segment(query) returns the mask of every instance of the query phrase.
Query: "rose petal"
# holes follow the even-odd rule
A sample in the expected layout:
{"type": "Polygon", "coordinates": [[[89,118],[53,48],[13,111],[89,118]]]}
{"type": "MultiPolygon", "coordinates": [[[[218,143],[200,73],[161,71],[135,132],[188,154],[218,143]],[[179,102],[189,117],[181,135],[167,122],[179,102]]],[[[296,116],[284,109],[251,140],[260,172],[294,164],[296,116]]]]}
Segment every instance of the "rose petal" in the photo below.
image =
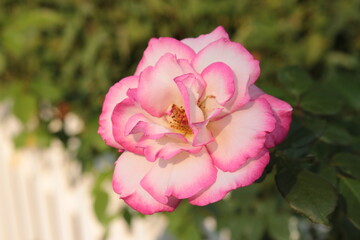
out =
{"type": "Polygon", "coordinates": [[[177,206],[179,204],[180,200],[173,198],[168,198],[165,204],[164,204],[157,201],[147,192],[141,187],[140,182],[143,177],[152,169],[153,163],[149,162],[142,156],[129,152],[124,152],[119,158],[116,162],[114,174],[112,183],[114,191],[120,195],[120,196],[129,206],[143,214],[152,214],[156,212],[165,211],[169,212],[174,210],[177,206]]]}
{"type": "Polygon", "coordinates": [[[191,153],[196,153],[200,151],[202,147],[192,146],[181,134],[173,133],[171,134],[164,134],[161,138],[155,139],[145,138],[138,142],[137,146],[143,148],[145,157],[150,161],[154,161],[160,158],[164,160],[167,160],[172,158],[176,155],[184,151],[191,153]]]}
{"type": "Polygon", "coordinates": [[[213,137],[211,133],[207,128],[208,120],[206,120],[203,112],[198,105],[199,104],[199,100],[203,94],[205,88],[205,84],[201,79],[197,78],[192,74],[188,74],[179,77],[174,80],[178,86],[182,96],[187,117],[189,125],[191,128],[194,135],[193,140],[193,146],[201,146],[213,141],[213,137]]]}
{"type": "Polygon", "coordinates": [[[195,146],[203,146],[209,143],[214,141],[214,138],[211,132],[207,127],[208,123],[214,119],[218,116],[222,114],[223,109],[221,108],[215,108],[217,109],[213,109],[213,111],[209,112],[207,116],[205,121],[192,124],[192,128],[194,135],[192,145],[195,146]]]}
{"type": "Polygon", "coordinates": [[[192,74],[185,74],[174,79],[178,87],[182,97],[184,106],[188,121],[190,125],[193,123],[200,122],[204,121],[204,115],[202,111],[197,104],[200,97],[201,97],[205,87],[203,82],[192,74]]]}
{"type": "Polygon", "coordinates": [[[195,56],[195,52],[189,47],[183,43],[173,38],[163,37],[158,39],[154,38],[150,40],[148,46],[144,52],[144,54],[140,62],[137,67],[135,75],[139,75],[145,69],[150,66],[154,66],[163,55],[170,53],[175,56],[179,59],[186,59],[190,61],[195,56]]]}
{"type": "Polygon", "coordinates": [[[235,77],[235,93],[231,100],[227,104],[231,110],[235,110],[248,102],[249,98],[248,87],[256,81],[260,73],[259,62],[253,58],[253,57],[241,44],[233,42],[225,38],[223,38],[211,43],[199,52],[193,60],[193,65],[196,71],[201,72],[212,63],[218,62],[222,62],[231,68],[235,77]]]}
{"type": "Polygon", "coordinates": [[[162,136],[167,133],[172,133],[169,129],[163,126],[164,125],[166,124],[164,120],[163,124],[159,124],[159,122],[163,119],[156,119],[158,123],[152,121],[143,114],[142,113],[138,113],[129,118],[129,119],[125,127],[125,130],[124,135],[127,136],[131,134],[141,133],[145,135],[144,136],[153,138],[154,139],[158,138],[162,136]]]}
{"type": "Polygon", "coordinates": [[[194,133],[193,141],[192,145],[195,146],[202,146],[214,141],[214,138],[211,132],[207,127],[209,120],[205,120],[205,121],[192,124],[193,133],[194,133]]]}
{"type": "Polygon", "coordinates": [[[239,43],[231,42],[227,33],[221,26],[212,32],[195,38],[188,38],[181,41],[171,38],[151,39],[137,68],[134,76],[125,79],[111,88],[105,99],[102,113],[99,120],[99,133],[108,144],[126,152],[121,155],[116,163],[113,179],[113,188],[127,204],[143,214],[150,214],[161,211],[173,211],[182,199],[189,198],[190,203],[196,205],[204,205],[218,201],[233,189],[251,184],[260,177],[269,161],[268,149],[283,141],[289,129],[292,107],[286,103],[263,92],[254,85],[260,73],[259,62],[239,43]]]}
{"type": "Polygon", "coordinates": [[[255,157],[248,160],[241,168],[234,172],[225,172],[218,170],[217,178],[215,183],[206,189],[200,192],[193,197],[189,198],[189,202],[194,205],[204,206],[205,205],[216,202],[224,198],[227,193],[234,189],[247,186],[251,184],[259,178],[260,178],[263,172],[269,161],[269,154],[267,150],[263,150],[259,155],[255,157]]]}
{"type": "Polygon", "coordinates": [[[274,131],[268,134],[267,139],[265,144],[267,148],[271,148],[280,143],[284,140],[289,130],[292,117],[292,107],[287,103],[279,99],[265,93],[254,85],[250,87],[250,94],[252,99],[258,98],[262,98],[266,100],[270,105],[275,117],[276,121],[276,125],[274,131]]]}
{"type": "Polygon", "coordinates": [[[179,199],[189,198],[201,190],[206,188],[215,182],[217,169],[214,167],[210,157],[203,147],[203,150],[196,154],[190,154],[183,152],[168,160],[159,160],[153,167],[149,173],[142,179],[141,184],[155,199],[162,203],[166,203],[168,197],[172,196],[179,199]]]}
{"type": "Polygon", "coordinates": [[[174,55],[170,54],[166,54],[160,58],[155,67],[150,67],[143,71],[140,77],[138,90],[138,94],[139,102],[144,109],[153,116],[160,117],[164,115],[172,104],[182,105],[182,101],[180,93],[177,86],[174,81],[175,78],[187,73],[183,71],[183,70],[179,63],[174,55]]]}
{"type": "Polygon", "coordinates": [[[234,75],[233,72],[229,66],[221,62],[212,63],[212,64],[205,68],[201,74],[203,78],[206,83],[206,88],[205,97],[214,96],[219,103],[223,105],[234,95],[235,89],[234,75]]]}
{"type": "Polygon", "coordinates": [[[102,112],[99,119],[99,127],[98,132],[106,143],[108,145],[116,148],[123,149],[123,148],[119,143],[115,141],[112,128],[111,116],[116,105],[122,101],[127,97],[127,93],[128,89],[132,88],[136,88],[138,84],[138,77],[134,76],[126,77],[111,87],[106,96],[103,105],[102,112]]]}
{"type": "Polygon", "coordinates": [[[213,42],[219,39],[224,38],[229,39],[229,37],[227,33],[223,27],[222,26],[218,26],[218,27],[208,34],[200,35],[199,37],[195,38],[188,38],[181,40],[181,42],[192,48],[196,53],[198,52],[212,42],[213,42]]]}
{"type": "Polygon", "coordinates": [[[276,122],[269,104],[264,99],[258,99],[249,103],[239,110],[219,120],[211,122],[208,125],[214,137],[215,141],[207,145],[210,154],[213,159],[216,166],[223,171],[228,171],[233,172],[240,168],[249,158],[254,157],[263,149],[267,134],[273,130],[276,122]]]}
{"type": "Polygon", "coordinates": [[[271,148],[280,143],[284,140],[289,130],[291,121],[292,119],[292,107],[287,103],[267,94],[266,94],[262,97],[265,99],[270,103],[272,109],[276,120],[276,125],[274,131],[268,134],[268,136],[265,144],[267,148],[271,148]]]}
{"type": "Polygon", "coordinates": [[[126,126],[130,118],[134,115],[140,113],[144,114],[144,112],[137,103],[132,100],[128,98],[123,101],[117,105],[114,110],[111,118],[113,129],[112,128],[114,138],[117,142],[123,146],[125,150],[130,151],[137,154],[143,154],[143,150],[140,148],[136,148],[136,144],[140,139],[142,137],[142,133],[133,134],[129,135],[125,135],[126,131],[126,126]]]}

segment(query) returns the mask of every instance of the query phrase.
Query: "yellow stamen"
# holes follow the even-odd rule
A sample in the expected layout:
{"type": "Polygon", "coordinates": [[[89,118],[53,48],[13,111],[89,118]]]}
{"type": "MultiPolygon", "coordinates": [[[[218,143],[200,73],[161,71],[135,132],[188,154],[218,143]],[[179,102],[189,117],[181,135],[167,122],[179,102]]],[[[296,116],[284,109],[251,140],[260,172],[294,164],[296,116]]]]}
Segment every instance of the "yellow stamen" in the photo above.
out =
{"type": "Polygon", "coordinates": [[[211,99],[216,97],[212,95],[209,95],[207,96],[200,102],[200,101],[199,99],[197,106],[198,104],[199,108],[203,110],[204,112],[205,108],[205,103],[207,99],[211,99]]]}
{"type": "Polygon", "coordinates": [[[177,105],[173,104],[171,108],[170,117],[170,122],[169,120],[170,126],[170,127],[175,129],[181,133],[185,136],[189,134],[192,134],[192,131],[190,127],[189,126],[185,110],[184,110],[183,106],[178,107],[177,105]]]}

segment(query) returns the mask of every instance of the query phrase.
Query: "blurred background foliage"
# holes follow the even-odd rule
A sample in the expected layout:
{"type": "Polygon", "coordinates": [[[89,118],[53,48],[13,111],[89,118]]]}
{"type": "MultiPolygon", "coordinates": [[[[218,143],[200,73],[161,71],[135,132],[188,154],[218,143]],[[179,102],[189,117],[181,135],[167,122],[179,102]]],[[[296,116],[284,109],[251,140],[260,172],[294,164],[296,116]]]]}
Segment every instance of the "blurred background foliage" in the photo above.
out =
{"type": "Polygon", "coordinates": [[[97,134],[98,120],[103,99],[110,86],[122,78],[132,74],[151,37],[170,36],[180,39],[210,32],[218,25],[224,26],[233,40],[242,43],[261,63],[262,72],[257,84],[265,91],[292,104],[294,108],[293,124],[287,140],[273,150],[271,163],[258,184],[236,190],[227,199],[205,207],[197,207],[184,203],[173,213],[165,214],[169,220],[169,234],[176,239],[209,239],[203,219],[216,218],[218,231],[228,229],[233,239],[360,239],[360,79],[360,0],[354,0],[264,0],[221,1],[183,0],[124,0],[120,1],[100,0],[89,1],[81,0],[1,0],[0,8],[0,100],[12,99],[14,112],[25,125],[23,132],[15,139],[18,146],[31,145],[46,146],[52,138],[61,139],[81,162],[85,171],[94,171],[98,179],[94,187],[95,211],[99,219],[105,226],[116,216],[123,216],[131,225],[131,218],[135,213],[127,208],[110,215],[105,211],[109,198],[101,183],[111,178],[112,165],[119,153],[106,146],[97,134]],[[69,117],[77,119],[78,124],[72,127],[66,122],[69,117]]]}

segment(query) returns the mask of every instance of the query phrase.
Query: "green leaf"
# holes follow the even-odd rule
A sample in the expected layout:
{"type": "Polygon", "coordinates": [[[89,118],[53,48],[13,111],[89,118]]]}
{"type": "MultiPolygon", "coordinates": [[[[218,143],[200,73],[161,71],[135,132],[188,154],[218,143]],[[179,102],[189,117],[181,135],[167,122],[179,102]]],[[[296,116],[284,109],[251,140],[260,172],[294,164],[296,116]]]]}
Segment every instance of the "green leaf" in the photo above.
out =
{"type": "Polygon", "coordinates": [[[132,221],[132,217],[133,217],[129,210],[129,208],[123,208],[122,211],[122,216],[124,220],[125,220],[129,227],[130,226],[131,226],[132,221]]]}
{"type": "MultiPolygon", "coordinates": [[[[310,130],[317,135],[316,136],[316,137],[320,137],[324,132],[325,129],[327,125],[327,121],[316,116],[305,116],[301,118],[303,126],[310,130]]],[[[302,130],[304,130],[303,128],[302,130]]]]}
{"type": "MultiPolygon", "coordinates": [[[[289,134],[287,138],[287,142],[291,144],[292,147],[296,147],[296,148],[308,146],[315,140],[317,139],[319,134],[317,132],[316,134],[312,131],[304,127],[303,123],[299,122],[298,119],[294,118],[289,134]]],[[[321,125],[317,125],[318,121],[313,121],[314,125],[318,126],[318,130],[325,127],[321,125]]]]}
{"type": "Polygon", "coordinates": [[[291,105],[295,106],[297,103],[297,98],[283,87],[281,86],[271,85],[271,83],[267,82],[263,82],[263,84],[261,84],[259,83],[258,87],[268,94],[274,96],[284,101],[285,101],[291,105]]]}
{"type": "Polygon", "coordinates": [[[360,156],[349,153],[337,153],[333,158],[331,162],[333,165],[339,168],[345,173],[354,177],[358,179],[360,179],[360,156]]]}
{"type": "Polygon", "coordinates": [[[314,156],[318,161],[323,162],[328,162],[329,156],[330,153],[331,155],[331,151],[333,147],[330,145],[321,141],[317,141],[317,142],[313,144],[309,153],[309,154],[314,156]]]}
{"type": "Polygon", "coordinates": [[[24,123],[26,123],[32,117],[36,114],[37,106],[35,98],[31,95],[20,95],[15,98],[15,100],[13,108],[14,114],[24,123]]]}
{"type": "Polygon", "coordinates": [[[333,115],[337,113],[342,109],[343,105],[343,99],[339,96],[335,90],[325,87],[321,85],[316,85],[318,86],[313,88],[304,94],[301,99],[301,107],[305,110],[314,114],[321,115],[333,115]]]}
{"type": "Polygon", "coordinates": [[[325,179],[334,186],[336,186],[338,182],[337,173],[335,168],[327,165],[328,164],[322,164],[319,171],[319,175],[325,179]]]}
{"type": "Polygon", "coordinates": [[[306,170],[302,170],[294,168],[285,168],[280,169],[276,176],[276,183],[279,190],[282,195],[293,209],[307,217],[314,222],[328,225],[329,223],[328,217],[335,209],[337,201],[337,195],[333,186],[320,176],[306,170]]]}
{"type": "Polygon", "coordinates": [[[108,195],[105,191],[100,188],[98,188],[94,193],[95,200],[94,201],[94,207],[95,213],[100,222],[104,223],[107,221],[108,217],[106,211],[109,200],[109,196],[108,195]]]}
{"type": "Polygon", "coordinates": [[[348,217],[353,224],[359,229],[360,229],[360,181],[356,180],[353,180],[345,177],[341,177],[339,186],[340,192],[344,197],[346,202],[347,208],[347,213],[348,217]]]}
{"type": "Polygon", "coordinates": [[[323,141],[330,144],[343,145],[348,145],[352,143],[353,142],[353,138],[352,137],[344,127],[339,125],[329,125],[325,130],[323,135],[319,138],[323,141]]]}
{"type": "Polygon", "coordinates": [[[286,87],[288,91],[297,96],[298,96],[307,91],[312,86],[313,82],[310,76],[304,71],[299,67],[295,66],[289,66],[282,69],[279,74],[279,79],[282,84],[286,87]]]}
{"type": "Polygon", "coordinates": [[[94,209],[95,214],[99,221],[105,226],[106,226],[111,219],[111,217],[106,210],[107,210],[109,200],[109,196],[107,192],[103,189],[103,185],[105,184],[109,184],[111,180],[112,172],[110,171],[102,171],[102,172],[96,175],[96,179],[93,185],[92,191],[92,195],[94,199],[93,207],[94,209]]]}
{"type": "Polygon", "coordinates": [[[360,83],[359,79],[356,75],[347,73],[339,73],[331,77],[330,81],[332,85],[347,101],[351,106],[358,110],[360,110],[360,83]]]}

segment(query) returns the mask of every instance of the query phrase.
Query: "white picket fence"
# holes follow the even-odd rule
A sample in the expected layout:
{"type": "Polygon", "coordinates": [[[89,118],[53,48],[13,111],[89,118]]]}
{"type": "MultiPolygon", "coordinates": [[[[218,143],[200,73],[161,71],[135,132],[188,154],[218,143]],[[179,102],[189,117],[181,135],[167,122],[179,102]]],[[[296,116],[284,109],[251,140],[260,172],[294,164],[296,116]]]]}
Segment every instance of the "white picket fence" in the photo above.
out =
{"type": "MultiPolygon", "coordinates": [[[[9,104],[0,104],[0,240],[95,240],[102,239],[104,230],[96,218],[93,211],[93,200],[91,196],[91,188],[94,176],[81,174],[79,165],[71,159],[69,154],[59,141],[53,141],[49,148],[41,149],[35,146],[28,146],[22,149],[15,149],[12,139],[20,130],[22,126],[19,122],[11,113],[9,104]]],[[[130,227],[122,218],[114,220],[111,224],[107,239],[112,240],[158,239],[166,228],[166,220],[161,214],[144,218],[135,218],[130,227]]],[[[121,201],[116,196],[112,196],[108,210],[115,210],[121,205],[121,201]]],[[[109,190],[112,184],[109,183],[109,190]]]]}

